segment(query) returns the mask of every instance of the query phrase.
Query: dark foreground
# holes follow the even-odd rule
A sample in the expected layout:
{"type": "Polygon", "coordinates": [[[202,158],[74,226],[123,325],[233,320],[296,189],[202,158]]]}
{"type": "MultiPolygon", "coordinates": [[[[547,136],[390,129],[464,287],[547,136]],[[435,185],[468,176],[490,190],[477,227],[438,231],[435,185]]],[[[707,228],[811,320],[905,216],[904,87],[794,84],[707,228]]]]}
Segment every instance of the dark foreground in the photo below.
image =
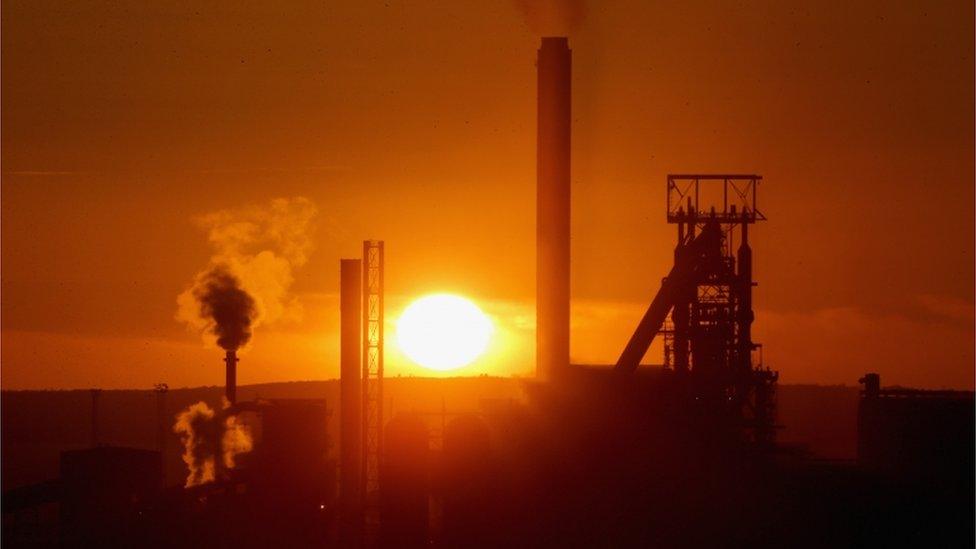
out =
{"type": "MultiPolygon", "coordinates": [[[[861,436],[861,453],[871,456],[871,448],[903,460],[824,460],[795,444],[762,449],[737,438],[734,427],[715,421],[714,412],[676,398],[668,380],[652,375],[625,380],[583,373],[573,382],[559,387],[492,379],[456,381],[403,380],[393,417],[387,425],[382,497],[371,495],[351,505],[337,491],[333,421],[312,400],[262,399],[266,419],[253,451],[220,481],[184,490],[168,472],[169,488],[163,489],[159,452],[104,446],[61,456],[61,480],[5,490],[3,542],[6,546],[48,545],[89,546],[355,546],[363,537],[385,547],[705,547],[791,547],[973,546],[973,481],[972,398],[933,407],[932,401],[874,401],[867,417],[862,399],[861,431],[875,433],[874,440],[861,436]],[[302,433],[302,417],[317,417],[331,428],[302,433]],[[467,403],[439,398],[447,393],[467,403]],[[288,418],[276,427],[270,417],[288,418]]],[[[790,413],[817,414],[815,403],[823,403],[818,416],[826,423],[844,422],[837,432],[857,433],[857,392],[838,406],[822,390],[806,401],[780,404],[790,413]]],[[[4,395],[5,474],[10,399],[4,395]]],[[[819,444],[828,448],[850,448],[856,440],[819,444]]],[[[827,425],[809,438],[829,440],[827,425]]]]}

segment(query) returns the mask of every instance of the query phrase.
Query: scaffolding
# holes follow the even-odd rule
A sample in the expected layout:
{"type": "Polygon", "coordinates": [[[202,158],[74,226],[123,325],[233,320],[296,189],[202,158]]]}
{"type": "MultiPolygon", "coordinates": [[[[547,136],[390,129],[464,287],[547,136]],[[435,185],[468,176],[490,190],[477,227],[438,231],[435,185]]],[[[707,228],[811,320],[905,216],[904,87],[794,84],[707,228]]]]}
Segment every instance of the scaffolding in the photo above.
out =
{"type": "Polygon", "coordinates": [[[734,418],[749,438],[761,445],[771,444],[774,436],[775,386],[778,374],[762,365],[761,354],[758,363],[752,356],[762,348],[752,341],[751,328],[754,317],[752,305],[752,253],[748,241],[748,226],[766,218],[757,208],[758,175],[669,175],[667,179],[667,222],[677,225],[677,243],[674,254],[674,265],[628,343],[616,365],[617,371],[632,372],[637,368],[655,336],[660,335],[664,338],[664,364],[689,390],[694,399],[734,418]]]}
{"type": "Polygon", "coordinates": [[[384,306],[384,241],[368,240],[363,242],[363,308],[362,391],[363,421],[362,486],[361,493],[364,497],[364,540],[367,547],[374,546],[377,540],[380,518],[380,477],[382,454],[383,414],[384,306]]]}

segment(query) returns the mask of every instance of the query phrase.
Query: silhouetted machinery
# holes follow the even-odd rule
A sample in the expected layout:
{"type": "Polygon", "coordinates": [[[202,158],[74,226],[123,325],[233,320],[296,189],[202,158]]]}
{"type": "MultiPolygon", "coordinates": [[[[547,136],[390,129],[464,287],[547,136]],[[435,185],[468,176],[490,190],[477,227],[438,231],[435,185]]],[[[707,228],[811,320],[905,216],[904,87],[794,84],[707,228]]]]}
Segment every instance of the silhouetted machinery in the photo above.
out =
{"type": "Polygon", "coordinates": [[[678,240],[674,254],[674,264],[614,367],[620,373],[631,373],[636,370],[657,334],[664,337],[664,362],[688,396],[709,412],[732,420],[755,442],[768,445],[774,439],[775,384],[779,373],[762,366],[761,347],[752,341],[752,253],[748,241],[748,226],[765,218],[756,207],[756,190],[761,177],[756,175],[669,175],[667,182],[667,221],[678,226],[678,240]],[[755,351],[760,355],[758,361],[752,360],[755,351]]]}

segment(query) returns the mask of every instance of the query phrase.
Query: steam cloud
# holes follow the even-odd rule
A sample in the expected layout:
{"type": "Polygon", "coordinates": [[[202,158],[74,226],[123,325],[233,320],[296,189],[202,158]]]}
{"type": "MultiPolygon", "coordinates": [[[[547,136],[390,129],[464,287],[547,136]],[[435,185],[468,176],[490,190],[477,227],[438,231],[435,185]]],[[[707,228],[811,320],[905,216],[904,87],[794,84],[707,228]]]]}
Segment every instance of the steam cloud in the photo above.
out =
{"type": "Polygon", "coordinates": [[[251,434],[248,428],[237,420],[236,416],[225,416],[218,414],[203,401],[190,406],[178,415],[173,429],[175,433],[179,434],[184,447],[182,458],[189,470],[185,484],[186,488],[215,481],[216,477],[216,461],[218,452],[223,466],[227,470],[236,467],[236,459],[239,454],[249,452],[253,446],[251,434]]]}
{"type": "Polygon", "coordinates": [[[541,36],[558,36],[567,35],[583,21],[585,11],[582,0],[513,0],[521,12],[527,25],[532,32],[541,36]]]}
{"type": "Polygon", "coordinates": [[[223,464],[226,469],[233,469],[236,465],[236,457],[240,454],[250,452],[253,447],[253,440],[250,432],[246,425],[239,422],[237,416],[231,416],[227,417],[224,423],[224,429],[222,437],[222,456],[223,464]]]}
{"type": "Polygon", "coordinates": [[[288,294],[293,278],[292,270],[305,264],[311,249],[310,233],[317,211],[311,200],[301,197],[272,200],[268,206],[214,212],[197,219],[197,223],[206,231],[214,252],[207,267],[195,276],[193,282],[177,299],[177,319],[203,334],[206,341],[215,343],[225,350],[235,350],[247,344],[255,327],[284,319],[296,319],[301,317],[300,303],[288,294]]]}
{"type": "Polygon", "coordinates": [[[214,458],[216,450],[217,424],[215,420],[215,413],[205,402],[198,402],[177,415],[177,420],[173,428],[174,432],[179,434],[184,447],[183,460],[190,470],[184,485],[188,488],[196,485],[212,482],[215,478],[215,465],[214,458]]]}

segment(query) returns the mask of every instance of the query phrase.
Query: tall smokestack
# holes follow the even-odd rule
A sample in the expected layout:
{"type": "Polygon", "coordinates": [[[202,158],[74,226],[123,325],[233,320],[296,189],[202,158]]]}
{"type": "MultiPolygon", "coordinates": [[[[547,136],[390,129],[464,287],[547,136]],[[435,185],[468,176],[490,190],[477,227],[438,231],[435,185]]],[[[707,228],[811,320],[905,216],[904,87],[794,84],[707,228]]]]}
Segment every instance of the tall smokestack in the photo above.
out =
{"type": "Polygon", "coordinates": [[[359,523],[352,516],[360,503],[360,498],[363,424],[362,419],[361,327],[362,280],[361,259],[340,259],[340,446],[341,453],[340,472],[340,499],[348,519],[344,525],[346,538],[353,536],[351,531],[359,523]]]}
{"type": "Polygon", "coordinates": [[[570,239],[570,146],[571,120],[571,51],[566,37],[543,37],[538,51],[537,146],[537,228],[536,365],[538,377],[549,380],[557,379],[569,363],[570,239]]]}
{"type": "Polygon", "coordinates": [[[226,373],[225,396],[228,402],[232,405],[236,404],[236,378],[238,358],[237,358],[235,350],[227,350],[225,356],[224,361],[226,365],[226,373]]]}

